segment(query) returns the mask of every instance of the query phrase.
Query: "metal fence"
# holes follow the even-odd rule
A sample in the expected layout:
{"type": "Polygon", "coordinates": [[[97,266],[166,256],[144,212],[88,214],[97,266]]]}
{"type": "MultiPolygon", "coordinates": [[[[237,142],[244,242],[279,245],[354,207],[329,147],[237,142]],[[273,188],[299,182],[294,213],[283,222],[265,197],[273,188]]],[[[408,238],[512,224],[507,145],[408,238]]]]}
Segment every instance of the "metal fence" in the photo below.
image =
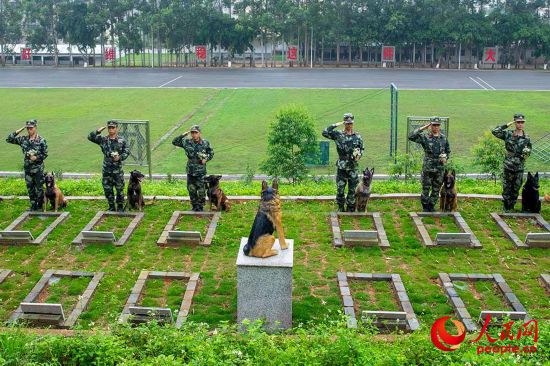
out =
{"type": "Polygon", "coordinates": [[[550,132],[545,135],[539,139],[533,142],[533,150],[532,152],[534,157],[540,160],[545,163],[550,162],[550,132]]]}
{"type": "Polygon", "coordinates": [[[148,168],[149,177],[152,178],[151,146],[149,121],[141,120],[116,120],[119,125],[119,135],[123,137],[128,143],[130,151],[130,155],[123,164],[127,166],[136,166],[148,168]]]}
{"type": "MultiPolygon", "coordinates": [[[[408,137],[414,130],[423,126],[429,123],[431,117],[413,116],[408,116],[407,119],[406,151],[407,154],[413,151],[421,150],[421,146],[419,144],[411,142],[408,137]]],[[[441,132],[449,139],[449,117],[439,117],[441,121],[441,132]]]]}

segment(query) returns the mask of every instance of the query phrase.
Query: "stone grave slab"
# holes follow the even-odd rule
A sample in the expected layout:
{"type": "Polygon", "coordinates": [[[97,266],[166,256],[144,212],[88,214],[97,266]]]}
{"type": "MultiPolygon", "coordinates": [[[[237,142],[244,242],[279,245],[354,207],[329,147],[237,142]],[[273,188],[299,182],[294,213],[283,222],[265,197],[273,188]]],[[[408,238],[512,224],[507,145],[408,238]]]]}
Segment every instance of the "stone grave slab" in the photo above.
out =
{"type": "Polygon", "coordinates": [[[359,245],[370,246],[377,245],[382,248],[389,248],[390,246],[382,221],[381,216],[379,212],[330,212],[330,221],[333,237],[333,247],[339,247],[351,245],[359,245]],[[351,217],[371,217],[374,222],[375,227],[375,231],[367,230],[347,230],[342,233],[340,222],[340,217],[351,217]],[[376,238],[374,237],[374,233],[376,233],[376,238]]]}
{"type": "Polygon", "coordinates": [[[10,317],[9,322],[12,323],[21,320],[28,320],[34,323],[45,324],[54,326],[58,328],[69,328],[74,326],[80,315],[87,307],[100,281],[105,276],[103,272],[92,272],[59,270],[47,270],[42,277],[10,317]],[[90,277],[91,281],[67,317],[63,309],[59,310],[60,304],[36,303],[35,301],[41,293],[47,286],[52,277],[90,277]]]}
{"type": "Polygon", "coordinates": [[[204,246],[210,246],[212,242],[218,222],[221,216],[220,212],[207,211],[203,212],[185,211],[175,211],[167,224],[157,242],[157,245],[162,246],[167,246],[171,245],[176,246],[187,244],[196,244],[204,246]],[[197,231],[178,231],[174,230],[181,216],[186,215],[198,217],[210,217],[210,221],[204,240],[202,238],[202,234],[197,231]]]}
{"type": "Polygon", "coordinates": [[[421,237],[424,246],[429,247],[445,246],[464,247],[478,249],[482,248],[482,245],[459,212],[411,212],[409,213],[421,237]],[[437,218],[451,216],[452,216],[458,228],[462,232],[456,233],[437,233],[435,242],[432,240],[425,225],[422,220],[423,217],[432,217],[437,218]]]}
{"type": "Polygon", "coordinates": [[[550,248],[550,243],[546,236],[542,235],[545,240],[535,240],[534,244],[530,238],[535,238],[543,239],[534,233],[527,233],[526,241],[522,241],[504,220],[506,218],[530,218],[535,220],[539,226],[543,228],[548,232],[550,232],[550,225],[540,214],[530,213],[496,213],[492,212],[491,216],[496,222],[497,224],[504,233],[514,244],[517,249],[524,249],[532,247],[539,247],[550,248]]]}
{"type": "Polygon", "coordinates": [[[395,297],[402,311],[388,311],[380,310],[374,311],[368,310],[362,312],[363,317],[369,317],[373,319],[374,324],[381,329],[392,330],[396,328],[408,331],[416,331],[420,326],[415,314],[413,308],[399,274],[373,273],[363,273],[337,272],[337,279],[344,307],[344,313],[349,316],[348,321],[348,328],[357,328],[357,317],[355,309],[353,295],[350,290],[348,280],[351,279],[365,281],[390,281],[395,297]]]}
{"type": "Polygon", "coordinates": [[[118,321],[122,323],[130,320],[133,323],[143,323],[154,319],[168,322],[168,314],[167,309],[170,313],[170,323],[173,322],[172,314],[169,308],[158,308],[142,307],[137,304],[145,288],[146,281],[149,279],[161,279],[188,280],[187,286],[175,323],[175,328],[180,328],[186,320],[189,312],[194,294],[198,285],[200,277],[200,273],[174,272],[148,271],[143,270],[140,274],[135,284],[120,316],[118,321]]]}
{"type": "MultiPolygon", "coordinates": [[[[550,295],[550,274],[541,274],[540,278],[543,285],[543,286],[550,295]]],[[[1,279],[0,282],[1,284],[1,279]]]]}
{"type": "MultiPolygon", "coordinates": [[[[512,311],[492,310],[482,310],[485,314],[490,313],[501,318],[503,313],[509,313],[510,315],[517,316],[524,314],[523,319],[528,320],[528,316],[527,311],[512,291],[502,276],[498,273],[492,274],[473,274],[439,273],[439,278],[445,291],[456,314],[459,319],[464,325],[467,331],[474,332],[478,330],[478,326],[473,320],[464,303],[454,288],[453,281],[490,281],[495,283],[502,294],[507,304],[512,307],[512,311]]],[[[479,320],[484,323],[485,318],[479,320]]]]}
{"type": "Polygon", "coordinates": [[[49,234],[69,216],[69,212],[49,212],[25,211],[7,227],[2,231],[0,231],[0,244],[7,245],[13,245],[28,244],[39,245],[46,241],[49,234]],[[23,222],[32,217],[57,217],[54,221],[35,238],[33,236],[30,231],[26,231],[16,230],[23,222]]]}
{"type": "Polygon", "coordinates": [[[94,227],[99,223],[102,218],[107,216],[120,217],[133,217],[133,219],[125,230],[121,237],[114,241],[114,246],[120,246],[124,245],[140,223],[144,216],[144,212],[122,212],[98,211],[94,217],[82,230],[72,242],[75,245],[83,245],[89,243],[113,242],[111,240],[115,235],[111,232],[97,232],[98,234],[91,233],[94,227]],[[107,234],[105,233],[111,233],[112,235],[107,234]]]}
{"type": "Polygon", "coordinates": [[[4,269],[0,269],[0,284],[4,282],[3,281],[13,272],[10,270],[4,269]]]}

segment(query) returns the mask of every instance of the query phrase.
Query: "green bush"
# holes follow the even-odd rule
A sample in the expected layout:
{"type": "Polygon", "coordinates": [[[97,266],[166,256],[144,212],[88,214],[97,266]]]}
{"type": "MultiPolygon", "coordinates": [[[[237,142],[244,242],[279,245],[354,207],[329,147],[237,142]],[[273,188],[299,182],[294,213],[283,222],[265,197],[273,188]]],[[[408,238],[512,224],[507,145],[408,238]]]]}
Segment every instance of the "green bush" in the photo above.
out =
{"type": "Polygon", "coordinates": [[[504,144],[493,136],[490,132],[486,132],[483,136],[479,138],[477,145],[473,146],[471,151],[474,156],[474,165],[479,166],[483,173],[489,173],[494,179],[496,184],[496,179],[502,175],[504,156],[505,158],[505,151],[504,144]]]}
{"type": "Polygon", "coordinates": [[[422,166],[422,156],[420,152],[414,152],[402,154],[397,155],[395,163],[390,163],[389,168],[389,172],[393,179],[397,179],[402,176],[407,180],[412,179],[415,174],[420,174],[422,166]]]}
{"type": "Polygon", "coordinates": [[[280,110],[275,119],[271,124],[268,136],[268,142],[267,159],[262,163],[261,168],[265,173],[271,176],[285,178],[294,183],[304,179],[308,173],[308,169],[306,166],[306,159],[308,155],[314,154],[318,153],[318,145],[315,128],[314,120],[310,113],[304,107],[290,106],[280,110]]]}
{"type": "MultiPolygon", "coordinates": [[[[113,325],[111,331],[103,333],[77,333],[72,337],[32,334],[15,328],[0,334],[0,345],[9,344],[13,346],[0,348],[0,361],[7,365],[159,365],[167,366],[185,364],[200,365],[421,365],[501,365],[505,364],[542,365],[549,360],[550,352],[547,346],[550,335],[549,321],[539,321],[539,336],[537,352],[529,354],[477,355],[475,345],[490,345],[485,338],[477,344],[465,342],[455,352],[444,352],[437,349],[430,340],[428,324],[424,329],[411,334],[393,334],[382,336],[372,333],[369,328],[347,329],[343,318],[312,325],[299,325],[288,331],[278,334],[266,334],[258,323],[250,324],[246,332],[239,332],[237,325],[222,324],[213,331],[204,325],[188,322],[180,330],[154,324],[132,328],[126,325],[113,325]]],[[[498,342],[493,345],[511,344],[519,346],[533,344],[533,337],[525,337],[518,341],[498,342]]]]}

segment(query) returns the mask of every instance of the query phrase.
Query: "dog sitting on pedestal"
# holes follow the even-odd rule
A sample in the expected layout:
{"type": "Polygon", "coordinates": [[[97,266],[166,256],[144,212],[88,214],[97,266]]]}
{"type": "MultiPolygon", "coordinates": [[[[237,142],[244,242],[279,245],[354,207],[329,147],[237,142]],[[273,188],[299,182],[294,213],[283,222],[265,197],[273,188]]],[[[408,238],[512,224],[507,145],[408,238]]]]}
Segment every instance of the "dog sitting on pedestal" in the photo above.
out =
{"type": "Polygon", "coordinates": [[[253,224],[247,243],[243,249],[245,255],[250,256],[264,258],[277,255],[278,251],[272,248],[275,241],[273,233],[276,229],[281,249],[284,250],[288,248],[285,238],[282,223],[282,218],[280,198],[278,192],[278,182],[275,178],[270,188],[265,180],[262,183],[262,188],[260,205],[253,224]]]}

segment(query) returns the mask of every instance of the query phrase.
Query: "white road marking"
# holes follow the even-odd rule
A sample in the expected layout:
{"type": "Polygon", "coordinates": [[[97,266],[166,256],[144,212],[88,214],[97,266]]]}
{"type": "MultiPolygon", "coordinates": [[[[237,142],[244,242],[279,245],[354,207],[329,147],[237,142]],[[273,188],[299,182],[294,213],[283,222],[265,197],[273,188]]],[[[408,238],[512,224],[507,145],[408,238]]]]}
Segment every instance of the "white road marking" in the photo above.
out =
{"type": "Polygon", "coordinates": [[[469,79],[485,90],[488,90],[488,88],[483,85],[473,78],[471,77],[469,77],[469,79]]]}
{"type": "Polygon", "coordinates": [[[496,90],[496,88],[495,88],[488,83],[486,81],[479,77],[477,77],[477,79],[486,85],[493,90],[496,90]]]}
{"type": "Polygon", "coordinates": [[[159,86],[158,88],[161,88],[179,79],[183,77],[183,75],[180,75],[180,76],[173,79],[159,86]]]}

